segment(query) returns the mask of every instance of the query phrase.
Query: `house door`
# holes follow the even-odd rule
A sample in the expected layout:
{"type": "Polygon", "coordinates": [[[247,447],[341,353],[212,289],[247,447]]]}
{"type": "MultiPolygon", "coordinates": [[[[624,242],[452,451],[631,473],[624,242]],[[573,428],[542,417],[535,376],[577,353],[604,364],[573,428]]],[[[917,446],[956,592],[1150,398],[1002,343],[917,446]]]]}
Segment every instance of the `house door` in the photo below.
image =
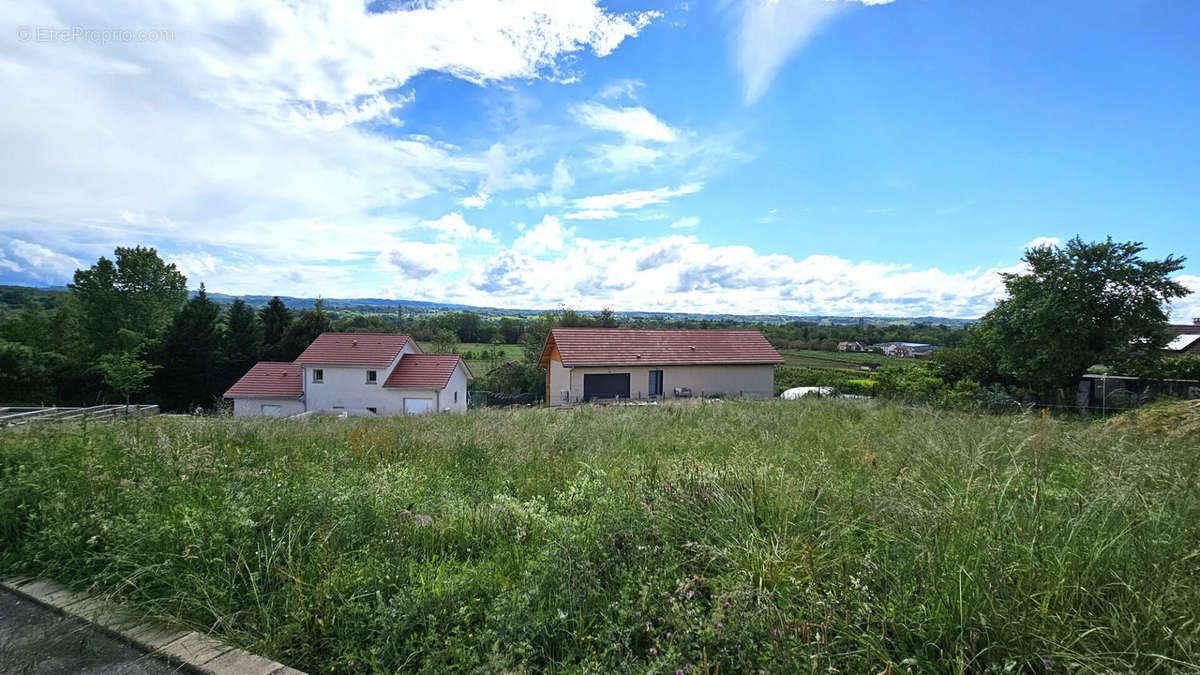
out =
{"type": "Polygon", "coordinates": [[[649,370],[648,395],[651,396],[661,396],[663,393],[663,370],[649,370]]]}
{"type": "Polygon", "coordinates": [[[589,400],[596,398],[629,398],[630,388],[630,373],[622,373],[618,374],[584,374],[584,399],[589,400]]]}

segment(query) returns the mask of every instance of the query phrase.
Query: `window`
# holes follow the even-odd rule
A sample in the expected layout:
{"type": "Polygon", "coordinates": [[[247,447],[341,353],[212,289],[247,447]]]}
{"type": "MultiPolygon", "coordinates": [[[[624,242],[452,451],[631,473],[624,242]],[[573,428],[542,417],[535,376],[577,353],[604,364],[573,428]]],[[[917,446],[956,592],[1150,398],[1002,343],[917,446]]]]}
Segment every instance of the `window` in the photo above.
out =
{"type": "Polygon", "coordinates": [[[649,373],[649,381],[648,394],[651,396],[661,396],[663,393],[663,370],[651,370],[649,373]]]}
{"type": "Polygon", "coordinates": [[[458,401],[458,392],[456,391],[455,390],[453,399],[456,404],[458,401]]]}
{"type": "Polygon", "coordinates": [[[323,383],[323,369],[314,369],[312,372],[312,383],[323,383]]]}
{"type": "Polygon", "coordinates": [[[280,414],[280,405],[263,404],[261,407],[261,414],[268,416],[276,416],[280,414]]]}
{"type": "Polygon", "coordinates": [[[375,407],[367,407],[366,410],[373,414],[378,414],[377,412],[377,408],[375,407]]]}
{"type": "Polygon", "coordinates": [[[366,370],[366,384],[375,384],[377,380],[377,371],[373,370],[366,370]]]}

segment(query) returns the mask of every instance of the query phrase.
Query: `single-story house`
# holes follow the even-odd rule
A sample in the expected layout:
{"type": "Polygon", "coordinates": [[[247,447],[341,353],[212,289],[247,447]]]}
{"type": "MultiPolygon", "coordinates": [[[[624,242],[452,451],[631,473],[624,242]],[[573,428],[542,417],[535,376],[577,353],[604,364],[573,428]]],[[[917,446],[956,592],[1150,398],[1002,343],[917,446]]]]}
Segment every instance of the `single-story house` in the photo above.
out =
{"type": "Polygon", "coordinates": [[[266,415],[280,416],[319,411],[353,411],[379,415],[413,414],[437,411],[464,411],[467,407],[467,384],[470,374],[461,357],[455,354],[424,354],[410,336],[401,334],[323,333],[292,363],[259,362],[224,395],[234,400],[234,417],[266,415]]]}
{"type": "Polygon", "coordinates": [[[771,398],[774,394],[774,368],[785,361],[758,330],[670,330],[595,328],[554,328],[548,335],[539,364],[546,372],[546,397],[549,407],[559,407],[596,400],[617,399],[664,399],[706,396],[736,396],[752,398],[771,398]]]}
{"type": "Polygon", "coordinates": [[[863,352],[867,350],[867,345],[861,342],[855,341],[840,341],[837,346],[837,352],[863,352]]]}

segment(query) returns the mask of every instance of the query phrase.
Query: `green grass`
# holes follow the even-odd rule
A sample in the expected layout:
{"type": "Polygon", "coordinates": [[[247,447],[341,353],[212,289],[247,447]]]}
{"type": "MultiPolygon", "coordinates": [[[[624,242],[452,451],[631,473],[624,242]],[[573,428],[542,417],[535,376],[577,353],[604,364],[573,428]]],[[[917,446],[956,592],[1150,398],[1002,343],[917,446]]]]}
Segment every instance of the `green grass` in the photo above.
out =
{"type": "MultiPolygon", "coordinates": [[[[524,352],[524,346],[517,344],[509,344],[493,345],[486,343],[457,343],[456,352],[461,355],[465,355],[469,352],[473,352],[478,356],[484,349],[491,350],[498,346],[504,353],[504,358],[499,362],[501,363],[511,360],[519,360],[523,358],[524,352]]],[[[463,359],[474,377],[479,377],[486,374],[493,366],[493,361],[489,359],[463,359]]],[[[433,342],[418,342],[423,352],[430,353],[435,352],[433,342]]]]}
{"type": "Polygon", "coordinates": [[[674,672],[833,672],[1009,672],[1171,672],[1200,669],[1200,459],[1194,437],[1084,422],[973,415],[867,401],[804,400],[546,411],[485,410],[463,415],[370,420],[245,420],[164,417],[117,424],[31,428],[0,433],[0,572],[38,575],[108,594],[149,614],[178,620],[311,672],[479,671],[674,672]]]}
{"type": "Polygon", "coordinates": [[[788,349],[779,349],[778,351],[785,361],[784,366],[796,366],[814,368],[860,371],[859,367],[864,363],[870,362],[888,365],[898,365],[902,366],[912,364],[914,360],[888,356],[876,353],[835,352],[812,350],[788,349]]]}

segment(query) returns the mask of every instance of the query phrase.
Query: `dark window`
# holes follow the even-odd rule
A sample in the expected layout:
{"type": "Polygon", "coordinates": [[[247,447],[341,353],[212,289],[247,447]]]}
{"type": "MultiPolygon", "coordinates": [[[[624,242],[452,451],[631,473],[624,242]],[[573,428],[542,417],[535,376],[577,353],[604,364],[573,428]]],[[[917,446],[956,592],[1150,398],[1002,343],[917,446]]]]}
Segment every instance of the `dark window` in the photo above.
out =
{"type": "Polygon", "coordinates": [[[649,381],[648,394],[651,396],[661,396],[663,393],[663,370],[651,370],[649,373],[649,381]]]}
{"type": "Polygon", "coordinates": [[[377,414],[377,408],[375,407],[368,407],[365,409],[373,414],[377,414]]]}
{"type": "Polygon", "coordinates": [[[458,399],[458,393],[456,390],[454,393],[454,402],[457,403],[458,399]]]}
{"type": "Polygon", "coordinates": [[[314,369],[312,373],[312,383],[323,383],[323,369],[314,369]]]}
{"type": "Polygon", "coordinates": [[[368,384],[372,384],[376,383],[377,379],[377,371],[373,370],[367,370],[366,373],[366,381],[368,384]]]}

